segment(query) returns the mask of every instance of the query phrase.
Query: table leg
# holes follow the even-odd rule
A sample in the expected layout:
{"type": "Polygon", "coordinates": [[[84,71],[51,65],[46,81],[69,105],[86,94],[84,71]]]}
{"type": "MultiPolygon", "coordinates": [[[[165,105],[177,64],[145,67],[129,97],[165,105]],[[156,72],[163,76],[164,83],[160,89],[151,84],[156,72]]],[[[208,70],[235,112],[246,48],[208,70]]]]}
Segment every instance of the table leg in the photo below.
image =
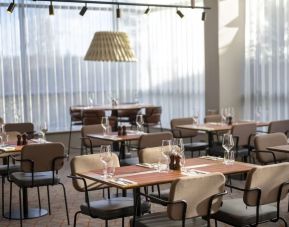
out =
{"type": "Polygon", "coordinates": [[[125,159],[125,143],[123,140],[121,143],[120,141],[119,154],[120,159],[125,159]]]}
{"type": "MultiPolygon", "coordinates": [[[[23,219],[30,219],[40,217],[48,214],[47,210],[38,208],[29,208],[28,205],[28,193],[27,188],[22,188],[22,195],[23,213],[23,219]]],[[[5,213],[4,217],[9,218],[11,217],[11,219],[19,220],[20,218],[20,210],[18,209],[16,210],[11,211],[11,216],[10,216],[9,212],[5,213]]]]}
{"type": "Polygon", "coordinates": [[[141,205],[140,192],[140,188],[134,188],[133,190],[134,206],[134,213],[132,226],[134,227],[135,225],[135,221],[136,217],[140,217],[141,213],[141,205]]]}
{"type": "Polygon", "coordinates": [[[209,131],[207,132],[208,138],[208,154],[211,155],[212,151],[211,153],[213,146],[213,133],[209,131]]]}

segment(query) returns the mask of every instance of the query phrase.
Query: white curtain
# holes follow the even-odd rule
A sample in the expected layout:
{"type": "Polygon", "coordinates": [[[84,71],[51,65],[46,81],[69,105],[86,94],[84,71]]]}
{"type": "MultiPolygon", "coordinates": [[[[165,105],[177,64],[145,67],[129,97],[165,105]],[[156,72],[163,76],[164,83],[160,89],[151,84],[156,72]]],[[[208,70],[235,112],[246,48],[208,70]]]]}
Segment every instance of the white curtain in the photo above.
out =
{"type": "MultiPolygon", "coordinates": [[[[163,107],[162,121],[165,127],[169,127],[169,122],[172,117],[192,116],[194,109],[204,113],[204,33],[200,10],[182,10],[185,16],[182,20],[176,14],[176,9],[160,8],[153,8],[149,15],[143,15],[145,8],[133,7],[121,7],[122,16],[119,20],[115,18],[115,7],[107,5],[88,5],[88,10],[83,17],[78,14],[83,5],[67,3],[54,3],[55,16],[48,16],[48,2],[16,1],[17,6],[12,14],[7,14],[6,9],[9,3],[5,1],[0,4],[0,37],[1,41],[0,56],[0,116],[4,118],[5,122],[15,122],[30,121],[37,124],[47,121],[50,131],[66,130],[69,125],[69,106],[80,104],[108,104],[111,96],[118,97],[120,102],[131,102],[137,99],[141,102],[159,105],[163,107]],[[83,59],[95,31],[123,31],[128,33],[137,57],[138,61],[134,63],[92,62],[83,59]]],[[[191,2],[182,0],[183,5],[191,2]]]]}
{"type": "Polygon", "coordinates": [[[289,49],[289,0],[248,0],[246,10],[246,53],[245,92],[245,117],[263,120],[285,119],[289,119],[289,76],[288,72],[289,66],[289,49]]]}

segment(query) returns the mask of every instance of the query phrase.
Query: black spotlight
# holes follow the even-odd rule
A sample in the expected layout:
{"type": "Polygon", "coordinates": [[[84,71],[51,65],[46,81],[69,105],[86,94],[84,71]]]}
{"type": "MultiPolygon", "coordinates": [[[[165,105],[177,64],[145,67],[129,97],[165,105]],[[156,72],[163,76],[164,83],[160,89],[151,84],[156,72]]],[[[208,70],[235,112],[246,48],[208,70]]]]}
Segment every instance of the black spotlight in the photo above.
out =
{"type": "Polygon", "coordinates": [[[182,17],[183,19],[184,15],[178,8],[176,12],[181,19],[182,17]]]}
{"type": "Polygon", "coordinates": [[[49,10],[49,15],[54,15],[54,8],[52,2],[53,1],[50,1],[49,10]]]}
{"type": "Polygon", "coordinates": [[[148,15],[150,13],[151,9],[149,7],[145,10],[144,14],[148,15]]]}
{"type": "Polygon", "coordinates": [[[8,14],[9,13],[13,13],[13,11],[16,5],[14,1],[14,0],[13,1],[13,2],[10,3],[7,9],[8,14]]]}
{"type": "Polygon", "coordinates": [[[79,13],[81,16],[84,16],[85,12],[86,14],[87,9],[87,5],[85,2],[85,7],[84,5],[79,13]]]}
{"type": "Polygon", "coordinates": [[[205,11],[203,12],[202,13],[202,19],[201,17],[202,21],[206,21],[206,16],[207,16],[205,11]]]}
{"type": "Polygon", "coordinates": [[[121,12],[118,4],[118,8],[116,10],[116,17],[119,18],[121,17],[121,12]]]}

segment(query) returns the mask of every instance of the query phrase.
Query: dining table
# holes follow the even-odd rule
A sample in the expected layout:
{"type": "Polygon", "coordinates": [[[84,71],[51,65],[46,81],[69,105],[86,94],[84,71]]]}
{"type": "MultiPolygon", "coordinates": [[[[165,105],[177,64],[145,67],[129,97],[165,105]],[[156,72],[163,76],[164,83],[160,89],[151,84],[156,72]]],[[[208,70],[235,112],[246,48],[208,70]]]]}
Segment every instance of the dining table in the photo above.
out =
{"type": "Polygon", "coordinates": [[[289,144],[285,144],[287,145],[283,145],[273,146],[267,147],[268,150],[279,152],[285,153],[289,153],[289,144]]]}
{"type": "Polygon", "coordinates": [[[131,141],[138,141],[141,136],[142,135],[146,133],[142,132],[141,132],[133,130],[127,130],[126,133],[126,135],[118,135],[118,132],[112,132],[104,134],[103,133],[87,134],[87,138],[88,137],[92,139],[100,139],[108,141],[110,141],[117,144],[118,145],[113,147],[117,149],[116,151],[119,152],[119,157],[120,159],[124,159],[126,158],[125,149],[125,143],[131,141]]]}
{"type": "Polygon", "coordinates": [[[102,169],[97,169],[86,172],[80,172],[76,174],[79,176],[91,180],[105,184],[109,186],[124,190],[131,189],[133,190],[133,195],[135,207],[135,216],[139,216],[140,214],[139,206],[140,202],[140,189],[143,187],[161,184],[171,183],[180,177],[187,176],[191,176],[216,172],[220,172],[226,175],[241,173],[246,173],[255,167],[256,165],[247,163],[239,162],[235,161],[233,164],[229,165],[224,164],[224,162],[222,158],[215,157],[211,156],[202,156],[204,157],[186,159],[186,164],[182,171],[175,170],[163,171],[159,171],[158,164],[154,163],[143,163],[136,165],[119,167],[115,169],[115,175],[110,178],[104,178],[102,175],[102,169]]]}
{"type": "Polygon", "coordinates": [[[254,121],[248,120],[243,120],[241,121],[235,122],[232,124],[228,124],[220,122],[212,122],[201,124],[194,124],[180,125],[176,126],[176,128],[189,130],[200,131],[206,132],[208,137],[208,146],[210,150],[213,146],[213,138],[214,134],[221,132],[227,132],[231,130],[233,125],[240,124],[252,123],[252,122],[256,123],[256,127],[264,127],[269,125],[269,122],[254,121]]]}
{"type": "MultiPolygon", "coordinates": [[[[48,210],[41,208],[33,208],[29,207],[28,200],[28,192],[26,187],[22,187],[22,194],[23,214],[23,218],[26,219],[30,219],[43,216],[48,214],[48,210]]],[[[16,142],[8,142],[10,143],[0,147],[0,158],[1,158],[7,162],[7,158],[10,156],[16,156],[21,155],[21,151],[24,145],[16,145],[16,142]]],[[[11,214],[8,212],[4,214],[4,218],[19,220],[20,218],[20,209],[16,209],[11,211],[11,214]]],[[[35,139],[32,140],[28,140],[28,144],[42,143],[46,141],[35,139]]]]}

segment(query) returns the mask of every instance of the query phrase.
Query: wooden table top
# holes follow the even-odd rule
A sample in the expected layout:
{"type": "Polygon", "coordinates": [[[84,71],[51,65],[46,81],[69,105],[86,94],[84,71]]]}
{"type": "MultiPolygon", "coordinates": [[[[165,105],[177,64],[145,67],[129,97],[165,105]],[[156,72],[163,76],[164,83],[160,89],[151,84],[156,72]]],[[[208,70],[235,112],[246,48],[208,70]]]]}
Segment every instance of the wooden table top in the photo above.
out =
{"type": "Polygon", "coordinates": [[[85,106],[71,106],[71,109],[74,110],[94,110],[123,110],[136,109],[140,109],[150,107],[155,107],[157,106],[150,104],[138,103],[136,104],[119,104],[115,106],[109,105],[103,105],[85,106]]]}
{"type": "Polygon", "coordinates": [[[127,130],[127,135],[122,136],[118,136],[118,133],[116,132],[112,132],[106,135],[100,134],[87,134],[88,137],[93,138],[101,139],[115,142],[130,141],[135,140],[139,140],[140,136],[145,133],[138,134],[137,131],[129,130],[127,130]]]}
{"type": "Polygon", "coordinates": [[[268,150],[280,152],[287,153],[289,153],[289,145],[281,145],[277,146],[267,147],[268,150]]]}
{"type": "MultiPolygon", "coordinates": [[[[178,125],[177,128],[195,130],[208,132],[227,131],[231,130],[232,126],[224,123],[214,122],[209,122],[211,123],[197,124],[192,124],[182,125],[178,125]]],[[[270,125],[269,124],[268,122],[264,122],[246,121],[239,121],[241,122],[236,122],[232,124],[235,125],[250,123],[256,123],[256,127],[261,127],[270,125]]]]}
{"type": "Polygon", "coordinates": [[[206,156],[203,158],[196,158],[186,159],[186,168],[190,170],[187,174],[180,171],[159,172],[159,171],[153,168],[149,168],[142,166],[127,166],[116,168],[114,178],[105,179],[101,176],[102,172],[101,170],[98,170],[81,173],[76,174],[80,176],[92,180],[104,183],[105,184],[123,189],[139,188],[140,187],[158,184],[170,183],[180,177],[188,175],[205,174],[205,173],[220,172],[227,175],[229,174],[242,173],[250,171],[256,165],[240,162],[236,162],[232,165],[225,165],[222,159],[218,158],[214,159],[210,157],[206,156]],[[122,184],[122,182],[118,182],[118,178],[128,182],[128,184],[122,184]]]}

